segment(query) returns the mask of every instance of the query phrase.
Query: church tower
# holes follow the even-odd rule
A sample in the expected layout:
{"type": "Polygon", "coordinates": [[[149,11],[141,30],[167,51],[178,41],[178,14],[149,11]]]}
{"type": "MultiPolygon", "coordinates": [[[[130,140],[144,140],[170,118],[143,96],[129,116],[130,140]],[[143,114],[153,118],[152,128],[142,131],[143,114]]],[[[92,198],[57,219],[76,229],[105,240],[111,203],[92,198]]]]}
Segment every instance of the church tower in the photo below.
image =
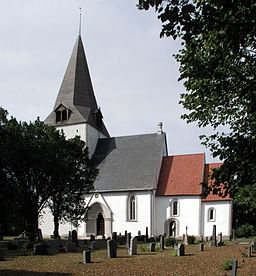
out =
{"type": "Polygon", "coordinates": [[[94,152],[99,138],[105,138],[110,136],[103,122],[103,117],[100,108],[98,107],[94,93],[86,58],[81,36],[79,35],[77,39],[62,82],[53,110],[45,120],[45,123],[54,126],[59,130],[63,129],[65,134],[68,139],[76,136],[77,135],[81,137],[81,139],[85,141],[91,156],[94,152]]]}

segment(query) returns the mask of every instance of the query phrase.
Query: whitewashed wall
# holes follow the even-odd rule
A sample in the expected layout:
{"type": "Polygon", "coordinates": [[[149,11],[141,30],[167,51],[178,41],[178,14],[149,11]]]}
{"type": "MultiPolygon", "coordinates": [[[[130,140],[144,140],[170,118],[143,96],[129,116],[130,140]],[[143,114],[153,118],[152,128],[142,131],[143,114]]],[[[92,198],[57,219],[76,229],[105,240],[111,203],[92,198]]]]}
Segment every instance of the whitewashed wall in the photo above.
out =
{"type": "Polygon", "coordinates": [[[215,223],[217,233],[222,232],[223,236],[227,236],[231,235],[232,223],[232,203],[231,199],[226,201],[216,201],[202,202],[202,235],[207,236],[211,236],[212,234],[213,226],[215,223]],[[208,218],[208,211],[210,208],[214,208],[216,213],[216,216],[213,221],[209,221],[208,218]]]}
{"type": "MultiPolygon", "coordinates": [[[[115,232],[124,234],[125,231],[129,232],[133,235],[137,235],[139,230],[145,235],[146,227],[148,227],[148,234],[151,235],[151,227],[152,223],[151,218],[151,213],[150,211],[152,203],[152,191],[136,191],[138,192],[131,193],[136,196],[136,204],[137,202],[136,210],[137,214],[136,217],[136,221],[127,221],[127,205],[128,197],[132,194],[127,192],[98,193],[97,196],[93,195],[93,196],[89,203],[89,206],[93,206],[93,204],[97,203],[101,204],[105,208],[109,208],[112,214],[112,232],[115,232]]],[[[106,235],[109,236],[110,232],[106,231],[106,235]]],[[[91,233],[87,233],[88,236],[91,233]]],[[[85,227],[86,230],[86,224],[85,227]]]]}
{"type": "Polygon", "coordinates": [[[201,208],[200,207],[200,196],[156,196],[155,201],[155,235],[159,235],[166,232],[165,223],[172,218],[177,220],[179,225],[178,226],[178,231],[177,236],[182,237],[186,232],[186,225],[188,228],[188,234],[191,235],[200,236],[200,224],[199,226],[201,208]],[[178,216],[171,216],[171,211],[170,204],[174,199],[178,199],[178,216]]]}
{"type": "Polygon", "coordinates": [[[63,130],[66,137],[68,139],[74,138],[76,136],[80,136],[83,141],[86,141],[86,123],[82,123],[84,124],[67,125],[67,126],[58,127],[55,129],[59,130],[63,130]]]}

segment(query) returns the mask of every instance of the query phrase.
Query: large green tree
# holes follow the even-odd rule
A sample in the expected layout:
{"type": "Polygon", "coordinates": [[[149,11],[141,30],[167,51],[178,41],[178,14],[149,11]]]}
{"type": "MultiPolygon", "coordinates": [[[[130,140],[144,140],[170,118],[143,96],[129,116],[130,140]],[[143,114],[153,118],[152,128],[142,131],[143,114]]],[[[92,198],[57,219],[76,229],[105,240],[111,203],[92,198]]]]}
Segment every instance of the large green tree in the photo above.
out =
{"type": "Polygon", "coordinates": [[[256,223],[256,167],[255,163],[256,153],[256,61],[256,0],[250,0],[170,0],[166,1],[158,0],[138,0],[139,9],[148,9],[154,7],[162,24],[161,36],[170,36],[181,41],[181,47],[179,53],[175,56],[180,65],[180,80],[184,81],[186,92],[182,94],[180,102],[188,112],[181,117],[189,123],[196,122],[199,127],[212,126],[212,134],[207,136],[201,135],[202,143],[209,147],[215,157],[219,157],[224,163],[220,170],[215,170],[212,175],[216,180],[210,189],[222,196],[229,194],[234,197],[234,205],[237,210],[236,217],[242,215],[252,222],[256,223]],[[219,187],[224,182],[224,190],[219,187]]]}

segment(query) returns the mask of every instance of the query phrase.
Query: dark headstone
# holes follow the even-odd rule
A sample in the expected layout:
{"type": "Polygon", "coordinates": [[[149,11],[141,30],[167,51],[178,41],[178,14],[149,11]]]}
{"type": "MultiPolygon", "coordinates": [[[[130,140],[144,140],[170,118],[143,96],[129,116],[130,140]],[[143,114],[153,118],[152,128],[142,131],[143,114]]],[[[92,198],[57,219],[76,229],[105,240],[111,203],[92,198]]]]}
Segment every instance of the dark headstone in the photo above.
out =
{"type": "Polygon", "coordinates": [[[0,261],[4,261],[4,254],[3,250],[0,250],[0,261]]]}
{"type": "Polygon", "coordinates": [[[83,253],[83,263],[86,264],[91,262],[91,251],[87,250],[84,250],[83,253]]]}
{"type": "Polygon", "coordinates": [[[178,256],[184,256],[185,254],[185,248],[184,244],[178,244],[177,255],[178,256]]]}
{"type": "Polygon", "coordinates": [[[42,242],[43,241],[42,230],[40,229],[37,230],[38,242],[42,242]]]}
{"type": "Polygon", "coordinates": [[[127,238],[127,231],[125,231],[125,241],[127,238]]]}
{"type": "Polygon", "coordinates": [[[200,251],[204,251],[204,243],[200,243],[200,251]]]}
{"type": "Polygon", "coordinates": [[[72,233],[73,232],[69,231],[68,236],[68,240],[72,240],[72,233]]]}
{"type": "Polygon", "coordinates": [[[92,241],[90,242],[95,241],[95,237],[92,233],[90,236],[90,241],[92,241]]]}
{"type": "Polygon", "coordinates": [[[128,251],[129,255],[136,255],[137,253],[137,237],[133,237],[131,240],[131,242],[130,247],[128,251]]]}
{"type": "Polygon", "coordinates": [[[72,242],[75,243],[75,244],[78,248],[78,242],[77,231],[76,230],[72,230],[72,242]]]}
{"type": "Polygon", "coordinates": [[[218,246],[222,246],[223,245],[222,232],[218,233],[218,246]]]}
{"type": "Polygon", "coordinates": [[[113,232],[112,235],[112,239],[117,240],[117,232],[113,232]]]}
{"type": "Polygon", "coordinates": [[[155,252],[155,243],[150,243],[150,252],[155,252]]]}
{"type": "Polygon", "coordinates": [[[110,240],[108,240],[107,243],[107,247],[108,257],[111,258],[115,258],[116,256],[116,241],[112,239],[110,240]]]}
{"type": "Polygon", "coordinates": [[[146,236],[145,234],[147,241],[148,239],[148,227],[146,227],[146,236]]]}
{"type": "Polygon", "coordinates": [[[213,225],[213,230],[212,235],[211,246],[217,246],[216,233],[216,225],[213,225]]]}
{"type": "Polygon", "coordinates": [[[141,237],[141,231],[138,231],[138,237],[141,237]]]}
{"type": "Polygon", "coordinates": [[[105,235],[102,235],[102,240],[105,240],[105,235]]]}
{"type": "Polygon", "coordinates": [[[233,260],[232,269],[232,274],[230,275],[235,276],[236,276],[237,266],[237,259],[235,259],[233,260]]]}
{"type": "Polygon", "coordinates": [[[35,244],[34,247],[34,255],[48,255],[47,245],[43,244],[35,244]]]}
{"type": "Polygon", "coordinates": [[[164,236],[160,235],[159,237],[160,241],[160,250],[164,250],[164,236]]]}
{"type": "Polygon", "coordinates": [[[66,252],[76,252],[76,244],[74,242],[70,241],[68,241],[66,245],[66,252]]]}
{"type": "Polygon", "coordinates": [[[126,247],[127,249],[130,248],[131,235],[130,231],[128,234],[127,232],[126,239],[126,247]]]}

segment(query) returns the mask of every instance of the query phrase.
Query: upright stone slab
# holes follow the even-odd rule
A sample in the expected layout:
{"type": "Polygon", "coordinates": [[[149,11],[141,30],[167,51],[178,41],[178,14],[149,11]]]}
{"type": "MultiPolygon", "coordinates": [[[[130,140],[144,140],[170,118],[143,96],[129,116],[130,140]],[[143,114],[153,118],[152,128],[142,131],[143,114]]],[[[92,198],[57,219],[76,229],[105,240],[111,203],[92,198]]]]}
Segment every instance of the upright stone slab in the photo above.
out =
{"type": "Polygon", "coordinates": [[[232,269],[232,274],[230,275],[235,276],[236,276],[237,266],[237,259],[235,259],[233,260],[232,269]]]}
{"type": "Polygon", "coordinates": [[[155,243],[150,243],[150,252],[155,252],[155,243]]]}
{"type": "Polygon", "coordinates": [[[204,243],[200,243],[200,251],[204,251],[204,243]]]}
{"type": "Polygon", "coordinates": [[[131,240],[131,242],[130,247],[128,251],[129,255],[136,255],[137,253],[137,237],[133,237],[131,240]]]}
{"type": "Polygon", "coordinates": [[[91,242],[95,241],[95,237],[92,233],[90,236],[90,240],[91,242]]]}
{"type": "Polygon", "coordinates": [[[88,250],[84,250],[83,253],[83,263],[86,264],[91,262],[91,252],[88,250]]]}
{"type": "Polygon", "coordinates": [[[146,238],[146,241],[148,241],[148,227],[146,227],[146,236],[145,234],[146,238]]]}
{"type": "Polygon", "coordinates": [[[107,243],[107,247],[108,257],[111,258],[115,258],[116,256],[116,244],[115,240],[111,239],[112,240],[108,240],[107,243]]]}
{"type": "Polygon", "coordinates": [[[184,256],[185,254],[185,248],[184,244],[178,244],[177,255],[178,256],[184,256]]]}
{"type": "Polygon", "coordinates": [[[72,233],[73,232],[69,231],[68,236],[68,240],[72,240],[72,233]]]}
{"type": "Polygon", "coordinates": [[[127,232],[126,239],[126,248],[129,249],[130,247],[131,235],[130,231],[128,234],[127,232]]]}
{"type": "Polygon", "coordinates": [[[186,232],[184,242],[185,245],[188,245],[188,235],[187,231],[188,227],[186,225],[186,232]]]}
{"type": "Polygon", "coordinates": [[[222,232],[218,233],[218,246],[222,246],[223,245],[222,232]]]}
{"type": "Polygon", "coordinates": [[[248,257],[251,258],[252,252],[252,247],[250,245],[248,248],[248,257]]]}
{"type": "Polygon", "coordinates": [[[162,235],[159,236],[160,242],[160,250],[164,250],[164,236],[162,235]]]}
{"type": "Polygon", "coordinates": [[[38,242],[42,242],[43,241],[42,230],[40,228],[37,230],[38,242]]]}
{"type": "Polygon", "coordinates": [[[204,236],[202,234],[200,237],[200,242],[204,242],[204,236]]]}
{"type": "Polygon", "coordinates": [[[72,230],[72,241],[78,248],[78,242],[77,231],[76,230],[72,230]]]}
{"type": "Polygon", "coordinates": [[[256,252],[256,241],[253,241],[253,251],[256,252]]]}
{"type": "Polygon", "coordinates": [[[217,246],[216,235],[216,225],[213,225],[213,233],[212,231],[213,234],[212,235],[211,246],[217,246]]]}

